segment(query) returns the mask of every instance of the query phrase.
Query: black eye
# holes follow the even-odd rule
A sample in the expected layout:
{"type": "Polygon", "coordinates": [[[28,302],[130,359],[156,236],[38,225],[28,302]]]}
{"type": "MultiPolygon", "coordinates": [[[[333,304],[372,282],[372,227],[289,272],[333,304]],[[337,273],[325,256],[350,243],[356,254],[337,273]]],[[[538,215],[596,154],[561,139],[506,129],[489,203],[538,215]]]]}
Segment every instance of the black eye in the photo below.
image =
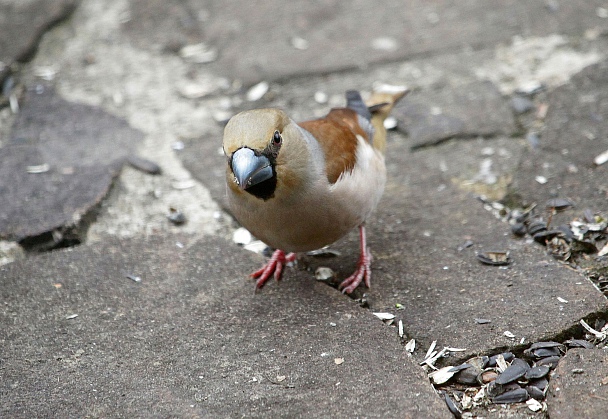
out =
{"type": "Polygon", "coordinates": [[[281,145],[282,141],[282,138],[278,130],[274,132],[272,142],[273,140],[273,144],[279,146],[277,145],[281,145]]]}

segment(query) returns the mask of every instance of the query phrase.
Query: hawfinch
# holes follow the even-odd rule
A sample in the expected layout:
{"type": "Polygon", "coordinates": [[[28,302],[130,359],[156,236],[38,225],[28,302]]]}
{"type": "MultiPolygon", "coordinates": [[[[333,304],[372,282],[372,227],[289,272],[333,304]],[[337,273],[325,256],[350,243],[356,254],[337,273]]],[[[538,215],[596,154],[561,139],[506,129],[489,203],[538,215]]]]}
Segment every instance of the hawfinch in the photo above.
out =
{"type": "Polygon", "coordinates": [[[356,271],[338,286],[344,293],[351,293],[362,281],[370,288],[372,255],[366,245],[365,223],[383,194],[386,178],[384,155],[386,140],[386,130],[383,123],[395,103],[407,93],[407,88],[371,94],[368,108],[357,91],[347,91],[347,107],[333,109],[323,118],[297,123],[280,109],[259,109],[242,112],[231,118],[224,130],[223,149],[227,158],[226,181],[229,207],[238,221],[255,236],[276,250],[266,265],[250,275],[256,280],[256,289],[260,289],[272,275],[279,281],[284,264],[296,260],[296,253],[319,249],[338,240],[355,227],[359,227],[361,249],[356,271]]]}

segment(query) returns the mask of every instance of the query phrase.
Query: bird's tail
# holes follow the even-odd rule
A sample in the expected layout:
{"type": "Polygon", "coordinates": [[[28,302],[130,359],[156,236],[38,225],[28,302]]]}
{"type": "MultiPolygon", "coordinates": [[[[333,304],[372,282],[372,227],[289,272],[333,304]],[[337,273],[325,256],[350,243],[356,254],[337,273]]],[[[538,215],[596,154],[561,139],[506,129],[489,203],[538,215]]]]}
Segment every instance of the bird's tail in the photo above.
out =
{"type": "Polygon", "coordinates": [[[374,148],[384,153],[386,146],[386,129],[384,126],[384,121],[389,115],[395,104],[409,92],[409,88],[402,86],[382,85],[375,88],[371,96],[367,101],[367,106],[372,116],[371,121],[375,131],[373,141],[374,148]]]}

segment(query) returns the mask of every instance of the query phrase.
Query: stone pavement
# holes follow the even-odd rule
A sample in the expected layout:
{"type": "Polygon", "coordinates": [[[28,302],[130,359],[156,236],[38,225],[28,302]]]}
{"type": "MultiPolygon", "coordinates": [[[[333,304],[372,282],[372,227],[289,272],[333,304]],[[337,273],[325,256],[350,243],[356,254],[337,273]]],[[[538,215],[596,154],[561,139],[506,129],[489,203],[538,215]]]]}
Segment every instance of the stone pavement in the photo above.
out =
{"type": "MultiPolygon", "coordinates": [[[[3,308],[0,318],[0,417],[124,417],[451,417],[450,412],[419,364],[430,344],[461,349],[437,365],[455,365],[475,355],[491,355],[507,350],[520,354],[531,342],[584,337],[579,321],[608,320],[607,299],[588,278],[598,281],[608,273],[607,256],[597,256],[607,237],[596,234],[595,253],[573,255],[570,266],[558,261],[530,237],[514,237],[502,205],[519,210],[535,202],[541,216],[547,199],[567,198],[576,205],[555,217],[555,225],[591,214],[608,217],[608,164],[593,163],[608,147],[608,4],[602,1],[566,2],[408,2],[321,1],[317,2],[169,1],[15,1],[0,4],[0,263],[0,284],[3,308]],[[263,257],[238,247],[231,239],[236,225],[224,208],[224,160],[220,149],[223,122],[241,109],[281,106],[297,119],[314,117],[343,104],[343,91],[354,87],[368,93],[376,81],[409,86],[413,90],[394,111],[398,128],[390,134],[387,155],[389,178],[384,198],[367,227],[375,264],[372,289],[357,289],[351,299],[313,277],[317,266],[331,267],[338,281],[353,270],[358,250],[355,232],[332,246],[341,256],[330,258],[303,256],[278,284],[272,281],[256,295],[246,274],[263,263],[263,257]],[[508,250],[511,263],[505,267],[480,264],[477,253],[508,250]],[[182,212],[188,220],[179,226],[166,219],[171,207],[182,212]],[[393,325],[382,324],[371,312],[390,312],[396,316],[393,325]],[[409,356],[403,343],[415,338],[418,348],[409,356]],[[402,320],[406,337],[399,338],[395,324],[402,320]],[[253,98],[249,88],[259,83],[260,94],[253,98]]],[[[605,410],[606,356],[601,344],[595,349],[570,349],[551,376],[546,411],[534,413],[525,404],[480,406],[468,417],[600,417],[605,410]]]]}

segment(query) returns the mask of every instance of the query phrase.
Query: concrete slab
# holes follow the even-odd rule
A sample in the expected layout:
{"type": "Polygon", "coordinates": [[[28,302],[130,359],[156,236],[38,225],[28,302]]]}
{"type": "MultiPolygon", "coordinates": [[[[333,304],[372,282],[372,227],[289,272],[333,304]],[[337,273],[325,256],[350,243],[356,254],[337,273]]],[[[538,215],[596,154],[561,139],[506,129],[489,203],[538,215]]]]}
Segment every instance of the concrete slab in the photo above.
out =
{"type": "MultiPolygon", "coordinates": [[[[525,144],[516,139],[457,141],[412,152],[412,141],[394,133],[389,137],[387,153],[388,181],[385,194],[376,213],[368,223],[368,241],[375,259],[372,290],[360,288],[355,292],[355,298],[366,292],[373,311],[393,311],[404,323],[407,334],[426,345],[437,339],[440,345],[466,348],[463,358],[480,353],[521,348],[521,338],[528,342],[558,338],[565,330],[576,326],[581,317],[595,316],[608,309],[608,302],[587,279],[554,261],[538,243],[512,238],[509,226],[495,218],[472,193],[506,194],[507,179],[515,168],[517,154],[525,144]],[[476,258],[476,253],[495,250],[509,251],[513,263],[506,268],[482,265],[476,258]],[[475,318],[491,319],[492,324],[478,325],[475,318]],[[468,239],[474,243],[470,248],[458,250],[468,239]],[[489,158],[491,170],[480,170],[489,158]],[[516,338],[505,337],[504,331],[512,332],[516,338]],[[485,184],[491,174],[497,179],[485,184]],[[559,302],[558,297],[568,300],[567,304],[559,302]],[[397,310],[395,304],[401,304],[404,310],[397,310]]],[[[184,155],[186,167],[218,197],[224,197],[224,158],[217,153],[217,143],[208,138],[190,142],[184,155]]],[[[336,271],[338,279],[348,276],[354,269],[359,250],[357,236],[354,232],[332,247],[342,253],[342,257],[326,260],[306,258],[300,264],[312,272],[319,266],[328,266],[336,271]]],[[[284,275],[287,282],[294,271],[288,269],[284,275]]]]}
{"type": "Polygon", "coordinates": [[[145,240],[113,241],[59,251],[0,267],[0,279],[3,310],[0,316],[1,375],[0,416],[15,417],[50,416],[128,416],[299,417],[374,417],[451,418],[442,400],[435,393],[421,368],[408,358],[394,331],[342,294],[301,273],[256,295],[245,275],[250,266],[261,263],[261,259],[220,239],[208,238],[194,243],[189,236],[170,236],[145,240]],[[126,276],[142,278],[138,283],[126,276]]]}
{"type": "Polygon", "coordinates": [[[11,131],[11,139],[0,151],[0,178],[7,180],[1,184],[3,209],[0,215],[0,238],[18,240],[35,237],[58,229],[75,227],[98,204],[108,191],[124,160],[143,137],[142,133],[130,127],[126,122],[95,107],[68,102],[43,85],[39,85],[29,90],[11,131]]]}
{"type": "MultiPolygon", "coordinates": [[[[597,315],[608,308],[607,300],[587,279],[548,257],[541,246],[511,236],[509,226],[495,218],[475,197],[459,188],[452,175],[441,172],[441,159],[447,159],[447,165],[456,165],[465,154],[468,162],[486,158],[455,142],[413,153],[409,152],[406,143],[393,138],[388,147],[388,181],[386,191],[377,212],[368,225],[368,240],[375,258],[372,290],[359,289],[370,296],[373,310],[394,312],[403,322],[408,333],[425,344],[437,339],[440,345],[467,348],[463,356],[508,348],[519,349],[522,337],[528,342],[557,338],[566,330],[576,326],[580,318],[597,315]],[[512,263],[505,268],[483,265],[476,259],[476,252],[509,251],[512,263]],[[491,323],[482,325],[475,323],[476,318],[491,319],[491,323]],[[474,242],[470,247],[460,250],[466,241],[474,242]],[[505,337],[505,330],[513,333],[515,338],[505,337]],[[394,309],[396,302],[403,306],[403,311],[394,309]],[[568,303],[559,302],[558,297],[565,299],[568,303]]],[[[344,254],[334,266],[341,278],[354,268],[357,245],[356,237],[352,235],[335,247],[344,254]]]]}
{"type": "Polygon", "coordinates": [[[489,82],[475,82],[455,87],[448,86],[435,90],[426,90],[422,92],[413,92],[406,100],[398,104],[393,113],[399,122],[398,129],[406,133],[413,142],[413,147],[420,147],[436,144],[451,138],[469,139],[473,137],[493,137],[501,135],[513,135],[517,130],[512,111],[509,106],[507,100],[502,97],[495,86],[489,82]]]}
{"type": "MultiPolygon", "coordinates": [[[[403,355],[396,333],[342,295],[313,280],[312,268],[330,265],[342,277],[352,272],[358,252],[355,233],[336,245],[343,255],[333,259],[302,258],[297,269],[288,269],[282,283],[271,283],[255,296],[245,275],[263,260],[217,238],[195,243],[192,234],[230,235],[216,223],[222,216],[200,184],[178,191],[173,185],[191,176],[173,156],[172,145],[183,139],[187,147],[179,153],[188,169],[211,189],[213,197],[223,197],[223,159],[218,153],[222,130],[213,120],[245,107],[282,106],[298,119],[315,116],[340,102],[346,88],[370,89],[374,80],[411,85],[418,110],[429,111],[427,101],[440,103],[462,128],[436,133],[435,118],[423,122],[419,137],[431,144],[453,135],[467,137],[412,153],[415,120],[410,121],[410,138],[392,134],[388,162],[391,181],[380,209],[369,224],[369,238],[375,258],[372,290],[366,295],[372,310],[391,311],[406,323],[406,334],[418,340],[417,361],[430,342],[468,348],[462,356],[519,348],[521,340],[569,337],[579,318],[606,315],[606,301],[584,279],[552,260],[540,245],[510,238],[508,226],[493,218],[472,195],[482,193],[495,200],[504,197],[510,176],[517,171],[518,156],[526,152],[526,140],[504,136],[513,133],[513,122],[505,107],[508,102],[480,80],[491,80],[507,95],[528,79],[565,83],[583,64],[603,59],[606,48],[605,4],[598,0],[573,3],[452,2],[388,2],[381,8],[361,0],[255,4],[251,2],[84,1],[74,17],[43,40],[38,57],[25,67],[20,79],[31,88],[40,82],[38,69],[51,65],[58,70],[53,82],[64,98],[101,107],[147,133],[141,154],[161,164],[164,175],[153,178],[126,169],[90,239],[100,243],[15,262],[0,273],[5,308],[0,335],[2,350],[1,416],[66,415],[115,416],[145,413],[151,416],[310,416],[335,415],[436,417],[447,413],[416,365],[403,355]],[[510,250],[512,263],[505,269],[480,265],[474,252],[493,249],[510,250]],[[259,102],[244,102],[244,86],[262,79],[271,80],[269,93],[259,102]],[[166,227],[168,206],[184,208],[189,220],[185,227],[166,227]],[[183,46],[201,43],[202,62],[178,56],[183,46]],[[327,94],[327,102],[312,99],[317,89],[327,94]],[[140,237],[120,244],[116,238],[126,235],[140,237]],[[484,100],[468,99],[465,86],[484,100]],[[139,284],[125,277],[128,273],[144,278],[139,284]],[[474,323],[479,316],[493,320],[488,325],[474,323]],[[493,136],[489,139],[469,138],[480,133],[493,136]],[[506,329],[515,334],[515,340],[502,335],[506,329]]],[[[592,102],[602,103],[603,72],[590,69],[589,82],[577,80],[574,90],[552,93],[544,140],[553,129],[557,139],[563,128],[574,135],[593,111],[592,102]]],[[[12,177],[35,153],[11,147],[12,177]]],[[[486,417],[514,416],[527,409],[489,410],[486,417]]],[[[44,193],[71,193],[67,181],[44,193]]],[[[105,179],[91,168],[91,182],[105,179]]],[[[570,148],[562,167],[577,150],[570,148]]],[[[3,108],[0,122],[10,110],[3,108]]]]}
{"type": "Polygon", "coordinates": [[[554,372],[550,381],[547,400],[549,417],[560,419],[580,417],[581,418],[599,418],[605,416],[608,397],[608,353],[605,348],[591,350],[587,349],[571,349],[560,362],[554,372]]]}
{"type": "Polygon", "coordinates": [[[16,0],[5,0],[0,5],[0,62],[9,65],[15,62],[21,62],[29,60],[35,53],[38,42],[44,33],[54,25],[68,17],[80,2],[79,0],[30,0],[26,1],[16,0]]]}
{"type": "Polygon", "coordinates": [[[606,164],[600,166],[594,165],[594,158],[608,149],[608,124],[606,120],[608,113],[608,60],[598,64],[588,67],[572,78],[570,83],[558,88],[550,94],[547,102],[548,111],[544,130],[540,133],[539,148],[522,152],[518,169],[514,174],[512,189],[514,194],[526,204],[535,202],[542,203],[551,198],[557,197],[568,198],[575,202],[579,210],[589,208],[594,211],[606,211],[608,198],[608,168],[606,164]],[[535,180],[538,175],[547,179],[547,183],[541,184],[535,180]]]}
{"type": "Polygon", "coordinates": [[[187,2],[138,1],[131,2],[123,28],[137,46],[146,49],[177,51],[186,43],[195,44],[201,42],[217,53],[217,60],[203,65],[214,73],[241,80],[247,85],[262,80],[286,79],[291,77],[363,68],[372,63],[403,60],[460,49],[481,49],[508,42],[515,35],[536,36],[553,32],[582,36],[587,28],[603,27],[602,19],[595,11],[604,4],[599,0],[591,0],[575,6],[567,4],[551,4],[510,1],[472,1],[456,5],[448,1],[433,2],[415,1],[406,5],[396,0],[385,2],[381,6],[361,0],[342,2],[328,0],[312,3],[303,1],[290,3],[288,8],[273,2],[256,3],[239,1],[205,2],[191,0],[187,2]],[[148,28],[155,28],[151,37],[148,28]]]}

